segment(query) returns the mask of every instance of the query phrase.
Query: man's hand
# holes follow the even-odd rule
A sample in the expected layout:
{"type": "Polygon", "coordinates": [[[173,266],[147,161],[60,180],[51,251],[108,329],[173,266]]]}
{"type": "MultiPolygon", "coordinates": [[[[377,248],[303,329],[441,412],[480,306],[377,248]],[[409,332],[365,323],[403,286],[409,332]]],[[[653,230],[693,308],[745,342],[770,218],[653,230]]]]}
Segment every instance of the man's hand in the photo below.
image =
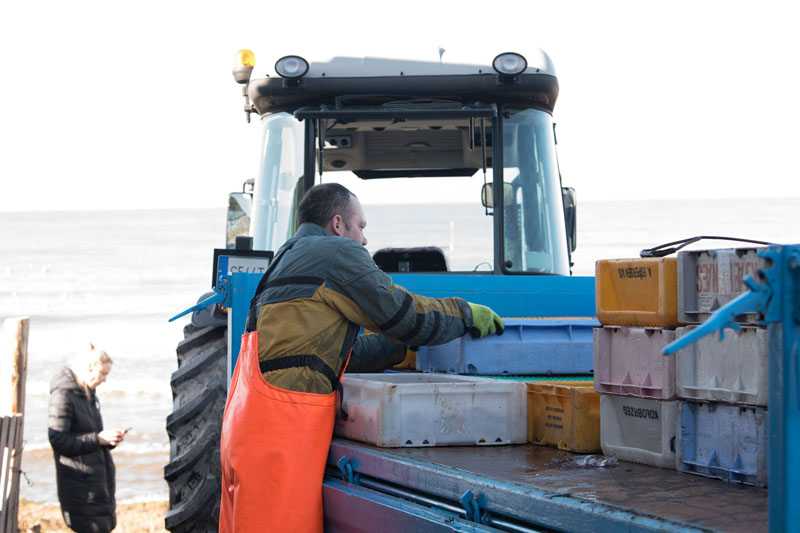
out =
{"type": "Polygon", "coordinates": [[[473,338],[481,338],[494,333],[501,335],[504,331],[504,324],[501,318],[489,307],[469,302],[467,302],[472,311],[473,317],[473,322],[471,332],[473,338]]]}

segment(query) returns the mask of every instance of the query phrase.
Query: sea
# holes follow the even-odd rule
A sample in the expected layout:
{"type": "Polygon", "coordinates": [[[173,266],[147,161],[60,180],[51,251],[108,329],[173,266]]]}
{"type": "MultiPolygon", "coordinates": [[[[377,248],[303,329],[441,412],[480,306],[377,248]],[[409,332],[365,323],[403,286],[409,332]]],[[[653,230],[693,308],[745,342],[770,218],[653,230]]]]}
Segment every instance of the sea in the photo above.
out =
{"type": "MultiPolygon", "coordinates": [[[[168,491],[162,469],[169,460],[169,439],[163,427],[172,407],[170,376],[177,368],[175,352],[187,317],[169,323],[167,319],[192,305],[210,287],[212,276],[212,249],[225,247],[225,209],[90,211],[0,213],[0,320],[21,316],[30,316],[21,497],[33,501],[57,505],[54,461],[47,437],[47,413],[50,378],[91,343],[110,353],[115,363],[106,383],[97,389],[106,428],[132,428],[125,441],[112,452],[117,468],[117,500],[122,503],[168,500],[168,491]]],[[[765,199],[653,200],[579,203],[577,249],[573,256],[573,275],[592,276],[597,259],[637,257],[641,249],[697,235],[739,237],[784,244],[800,242],[800,198],[765,199]]],[[[483,208],[469,205],[365,205],[370,253],[384,247],[437,246],[445,249],[451,270],[489,270],[491,223],[483,208]]],[[[701,249],[738,246],[726,241],[701,241],[686,249],[701,249]]],[[[0,366],[9,364],[6,354],[0,353],[0,366]]],[[[8,394],[5,383],[0,394],[8,394]]]]}

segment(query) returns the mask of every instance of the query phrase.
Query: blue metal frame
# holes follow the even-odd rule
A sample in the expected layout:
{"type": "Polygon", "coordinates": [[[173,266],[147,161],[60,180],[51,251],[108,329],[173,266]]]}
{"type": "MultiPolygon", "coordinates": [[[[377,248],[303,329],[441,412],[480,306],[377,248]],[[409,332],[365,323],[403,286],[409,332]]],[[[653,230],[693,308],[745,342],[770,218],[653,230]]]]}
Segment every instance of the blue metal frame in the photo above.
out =
{"type": "MultiPolygon", "coordinates": [[[[547,317],[576,316],[589,317],[595,315],[594,277],[468,275],[454,274],[396,274],[392,276],[394,283],[401,285],[413,292],[432,297],[461,297],[469,301],[490,306],[503,317],[547,317]]],[[[229,314],[229,380],[238,356],[250,303],[262,275],[247,273],[235,273],[224,278],[222,300],[232,308],[229,314]]],[[[194,307],[209,305],[203,302],[194,307]]]]}
{"type": "Polygon", "coordinates": [[[252,299],[263,274],[259,273],[234,273],[230,276],[231,280],[227,286],[231,286],[231,307],[228,317],[229,336],[228,381],[230,382],[239,354],[241,345],[241,338],[245,330],[246,321],[252,299]]]}
{"type": "Polygon", "coordinates": [[[461,518],[453,514],[391,496],[332,478],[326,478],[322,486],[326,532],[374,531],[414,531],[422,533],[445,532],[485,533],[497,531],[493,528],[461,518]]]}
{"type": "MultiPolygon", "coordinates": [[[[770,361],[769,414],[770,432],[769,502],[770,530],[774,532],[796,530],[800,520],[800,457],[800,362],[797,355],[800,342],[800,245],[772,247],[759,253],[773,264],[761,273],[762,283],[746,280],[751,291],[720,309],[692,334],[683,337],[664,350],[671,353],[707,334],[729,327],[739,327],[732,320],[735,315],[747,311],[761,311],[770,331],[770,361]]],[[[594,278],[587,277],[398,274],[392,280],[414,292],[434,297],[457,296],[493,307],[503,316],[594,316],[594,278]]],[[[234,273],[213,298],[232,307],[229,317],[230,347],[230,370],[235,366],[250,302],[260,279],[260,274],[234,273]]],[[[529,505],[534,500],[538,515],[554,513],[556,528],[573,525],[580,530],[593,520],[607,520],[614,517],[612,522],[625,522],[632,519],[623,512],[609,509],[600,514],[590,506],[585,509],[570,502],[567,506],[549,494],[536,495],[528,491],[525,500],[529,505]]],[[[509,496],[507,511],[514,515],[522,501],[514,502],[515,487],[501,487],[509,496]]],[[[452,476],[456,479],[465,475],[436,471],[431,479],[452,476]]],[[[476,476],[471,485],[476,487],[488,481],[476,476]]],[[[636,517],[643,531],[657,524],[641,524],[642,517],[636,517]]],[[[431,465],[417,464],[412,467],[420,472],[431,465]]],[[[684,529],[685,524],[674,524],[676,530],[684,529]]],[[[453,499],[457,501],[462,494],[453,494],[453,499]]],[[[207,301],[193,307],[208,306],[207,301]]],[[[340,445],[334,442],[332,453],[340,445]]],[[[353,450],[339,450],[352,454],[353,450]]],[[[365,457],[360,462],[369,464],[365,457]]]]}
{"type": "Polygon", "coordinates": [[[778,281],[770,307],[776,316],[780,315],[780,322],[770,326],[769,397],[769,434],[770,438],[769,495],[770,532],[797,531],[800,527],[800,439],[800,367],[798,360],[798,345],[800,341],[800,246],[794,245],[768,249],[763,255],[773,261],[772,283],[778,281]]]}
{"type": "Polygon", "coordinates": [[[402,286],[412,292],[431,297],[440,297],[457,296],[472,302],[488,306],[504,317],[592,317],[596,315],[594,277],[563,276],[495,275],[451,274],[392,274],[392,279],[395,284],[402,286]]]}
{"type": "Polygon", "coordinates": [[[759,312],[763,318],[761,323],[769,327],[769,480],[769,528],[771,532],[796,531],[800,529],[800,427],[800,362],[797,357],[800,343],[800,245],[771,246],[758,254],[770,261],[770,267],[759,272],[761,284],[749,277],[744,280],[750,290],[716,311],[708,320],[687,335],[667,346],[664,350],[666,356],[709,334],[719,330],[721,337],[726,326],[738,330],[738,325],[733,320],[736,315],[748,312],[759,312]]]}
{"type": "MultiPolygon", "coordinates": [[[[650,517],[599,501],[587,501],[572,497],[569,493],[557,493],[541,489],[531,485],[520,485],[475,474],[471,472],[427,461],[421,461],[334,438],[327,461],[331,465],[337,464],[348,482],[356,486],[386,483],[393,487],[400,487],[413,493],[427,494],[451,502],[460,502],[466,509],[466,518],[489,525],[502,522],[521,523],[527,528],[543,527],[563,531],[689,532],[708,530],[688,523],[661,517],[650,517]]],[[[332,478],[327,475],[326,484],[332,478]]]]}

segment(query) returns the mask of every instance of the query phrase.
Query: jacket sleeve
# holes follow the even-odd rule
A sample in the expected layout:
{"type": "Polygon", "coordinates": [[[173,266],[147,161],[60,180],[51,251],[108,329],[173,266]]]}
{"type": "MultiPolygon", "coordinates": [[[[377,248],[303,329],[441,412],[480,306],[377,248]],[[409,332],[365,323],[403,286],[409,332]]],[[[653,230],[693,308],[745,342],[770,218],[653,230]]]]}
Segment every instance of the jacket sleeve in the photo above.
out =
{"type": "Polygon", "coordinates": [[[358,336],[353,346],[353,351],[347,367],[347,373],[363,373],[380,372],[402,362],[405,357],[406,344],[398,344],[383,335],[377,334],[367,334],[358,336]]]}
{"type": "Polygon", "coordinates": [[[48,435],[51,445],[56,452],[65,456],[75,456],[96,450],[101,447],[97,433],[93,432],[80,434],[72,432],[73,406],[67,397],[67,391],[57,390],[51,393],[49,402],[48,435]]]}
{"type": "Polygon", "coordinates": [[[432,298],[411,293],[402,287],[393,284],[390,277],[378,268],[365,248],[357,243],[343,239],[342,244],[332,258],[330,281],[327,293],[328,304],[340,311],[347,319],[372,331],[379,332],[400,343],[415,345],[433,345],[446,343],[468,332],[472,325],[472,315],[468,303],[460,298],[432,298]]]}

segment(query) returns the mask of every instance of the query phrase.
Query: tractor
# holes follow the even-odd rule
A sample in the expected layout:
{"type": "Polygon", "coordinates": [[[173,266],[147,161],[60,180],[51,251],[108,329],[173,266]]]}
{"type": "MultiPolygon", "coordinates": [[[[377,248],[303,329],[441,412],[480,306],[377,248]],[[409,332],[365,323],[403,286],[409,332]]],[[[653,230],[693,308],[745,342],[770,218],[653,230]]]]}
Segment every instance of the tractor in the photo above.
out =
{"type": "Polygon", "coordinates": [[[214,251],[211,291],[199,299],[177,351],[178,367],[171,379],[175,407],[165,423],[172,447],[164,475],[170,489],[170,506],[165,525],[172,532],[216,530],[220,496],[219,440],[228,384],[238,351],[243,318],[230,303],[230,277],[237,273],[259,274],[265,270],[273,254],[296,231],[296,208],[305,191],[326,179],[344,184],[366,205],[369,245],[377,265],[410,290],[438,296],[461,296],[500,309],[503,316],[593,316],[594,308],[592,277],[578,286],[571,282],[571,255],[576,246],[576,197],[574,189],[563,187],[558,165],[553,110],[560,90],[554,67],[547,54],[539,50],[485,55],[471,64],[389,59],[338,57],[325,61],[311,61],[299,56],[280,57],[266,76],[253,78],[255,60],[250,50],[237,53],[234,79],[243,86],[246,120],[257,114],[263,138],[259,173],[229,197],[225,246],[214,251]]]}

